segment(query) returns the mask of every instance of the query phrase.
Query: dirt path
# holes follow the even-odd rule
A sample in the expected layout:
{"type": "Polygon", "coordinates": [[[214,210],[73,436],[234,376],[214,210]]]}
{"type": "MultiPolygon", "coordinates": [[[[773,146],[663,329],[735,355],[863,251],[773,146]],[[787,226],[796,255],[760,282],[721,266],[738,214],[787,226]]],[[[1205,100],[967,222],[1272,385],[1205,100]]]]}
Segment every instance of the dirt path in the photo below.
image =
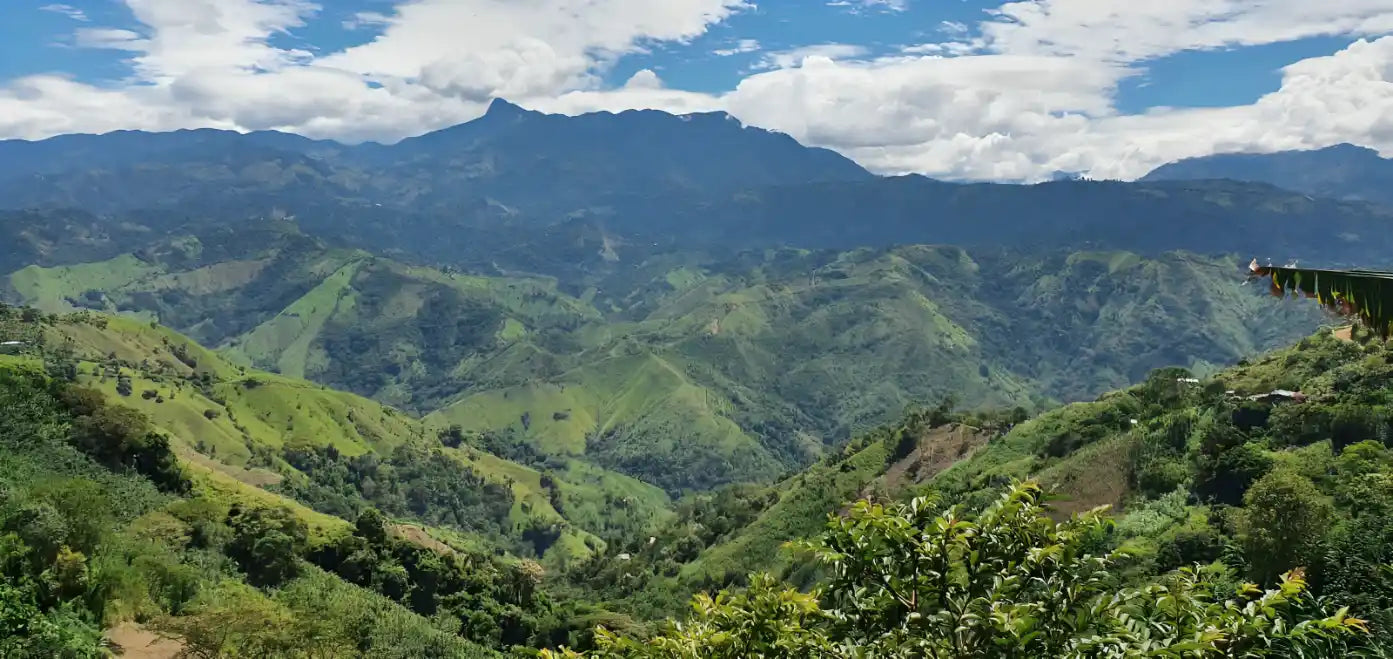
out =
{"type": "Polygon", "coordinates": [[[176,640],[165,639],[135,623],[127,622],[106,631],[105,636],[111,644],[111,648],[117,656],[135,659],[176,659],[184,648],[183,644],[176,640]]]}

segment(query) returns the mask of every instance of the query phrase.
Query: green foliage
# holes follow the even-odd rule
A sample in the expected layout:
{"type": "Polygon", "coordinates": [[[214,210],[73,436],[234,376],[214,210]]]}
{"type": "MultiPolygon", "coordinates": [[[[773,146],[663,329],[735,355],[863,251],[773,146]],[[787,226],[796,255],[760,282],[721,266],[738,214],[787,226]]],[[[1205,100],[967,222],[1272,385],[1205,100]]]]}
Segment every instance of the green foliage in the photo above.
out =
{"type": "Polygon", "coordinates": [[[100,644],[100,630],[69,608],[60,608],[42,612],[34,603],[36,598],[31,589],[0,582],[0,656],[17,659],[93,659],[105,656],[100,644]]]}
{"type": "Polygon", "coordinates": [[[350,458],[333,447],[287,448],[283,459],[307,478],[288,480],[278,488],[320,511],[346,518],[354,518],[370,504],[392,515],[415,519],[430,524],[503,537],[511,533],[510,516],[514,503],[513,491],[504,485],[490,481],[474,470],[452,459],[439,450],[403,445],[384,458],[373,452],[350,458]]]}
{"type": "MultiPolygon", "coordinates": [[[[99,405],[89,413],[80,415],[74,420],[74,441],[79,448],[107,466],[134,469],[168,491],[179,493],[186,492],[190,486],[178,465],[167,437],[155,431],[145,416],[136,410],[119,406],[99,405]]],[[[86,406],[92,401],[94,392],[71,392],[67,394],[70,399],[80,397],[83,401],[80,405],[86,406]]]]}
{"type": "Polygon", "coordinates": [[[1243,496],[1244,512],[1240,534],[1246,556],[1252,567],[1255,579],[1269,581],[1279,574],[1296,567],[1311,565],[1318,559],[1323,538],[1334,512],[1332,506],[1309,479],[1279,469],[1257,481],[1243,496]]]}
{"type": "Polygon", "coordinates": [[[438,620],[453,620],[451,631],[483,646],[503,649],[515,645],[538,645],[548,643],[558,622],[549,595],[541,589],[544,572],[540,565],[530,560],[504,561],[487,556],[466,554],[425,547],[388,534],[384,517],[371,508],[358,517],[353,534],[341,536],[312,551],[309,557],[319,567],[404,605],[416,613],[438,620]]]}
{"type": "Polygon", "coordinates": [[[246,656],[491,657],[496,655],[457,636],[458,627],[442,629],[399,605],[327,575],[302,561],[309,552],[305,522],[283,509],[239,506],[206,497],[173,499],[159,493],[151,479],[164,471],[129,467],[111,447],[130,447],[149,426],[147,420],[128,411],[112,413],[101,393],[47,381],[41,372],[0,363],[0,592],[0,657],[103,657],[102,628],[135,619],[182,642],[189,656],[246,656]],[[241,582],[243,572],[252,584],[280,587],[274,597],[241,582]]]}
{"type": "Polygon", "coordinates": [[[756,576],[744,596],[697,596],[691,621],[672,624],[664,634],[644,642],[602,633],[592,657],[976,657],[1266,656],[1330,656],[1367,635],[1366,623],[1341,610],[1330,614],[1311,611],[1307,583],[1299,573],[1286,576],[1279,587],[1265,592],[1250,584],[1229,595],[1219,593],[1207,572],[1189,570],[1141,587],[1120,587],[1115,573],[1126,555],[1097,550],[1109,526],[1098,510],[1059,524],[1046,517],[1038,486],[1027,483],[1012,488],[977,517],[958,507],[939,512],[926,498],[887,507],[858,503],[846,518],[834,518],[821,538],[805,545],[834,575],[823,591],[807,594],[778,588],[768,576],[756,576]]]}
{"type": "Polygon", "coordinates": [[[226,548],[227,553],[247,575],[248,581],[254,585],[266,587],[278,586],[297,576],[299,572],[298,556],[304,551],[307,542],[308,530],[305,523],[288,510],[277,508],[255,508],[244,511],[234,507],[228,513],[227,525],[232,529],[232,536],[226,548]]]}

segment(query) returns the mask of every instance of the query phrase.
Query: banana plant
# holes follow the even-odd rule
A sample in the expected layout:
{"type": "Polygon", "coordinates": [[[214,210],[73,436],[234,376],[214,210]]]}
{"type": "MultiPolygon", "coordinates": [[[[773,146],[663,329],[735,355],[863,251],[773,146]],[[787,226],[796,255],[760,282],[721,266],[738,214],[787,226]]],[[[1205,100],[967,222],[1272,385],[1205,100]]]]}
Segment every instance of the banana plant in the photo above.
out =
{"type": "Polygon", "coordinates": [[[1385,339],[1393,335],[1393,273],[1362,270],[1329,270],[1289,267],[1260,266],[1255,258],[1249,266],[1251,279],[1270,279],[1270,292],[1277,297],[1298,296],[1315,299],[1326,308],[1342,316],[1354,319],[1378,333],[1385,339]]]}

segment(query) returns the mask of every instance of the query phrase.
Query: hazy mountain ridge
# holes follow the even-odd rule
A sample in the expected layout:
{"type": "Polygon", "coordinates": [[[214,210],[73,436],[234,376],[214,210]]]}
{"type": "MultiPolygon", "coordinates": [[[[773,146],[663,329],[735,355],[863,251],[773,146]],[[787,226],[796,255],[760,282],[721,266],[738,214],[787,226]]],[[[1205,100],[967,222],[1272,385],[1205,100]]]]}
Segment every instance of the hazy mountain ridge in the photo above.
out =
{"type": "Polygon", "coordinates": [[[1320,149],[1258,154],[1223,154],[1187,159],[1159,167],[1140,180],[1146,182],[1172,180],[1223,179],[1266,183],[1290,190],[1323,197],[1357,200],[1393,205],[1393,159],[1383,158],[1375,150],[1348,144],[1342,144],[1320,149]]]}
{"type": "Polygon", "coordinates": [[[476,121],[390,145],[344,145],[273,133],[240,134],[213,130],[61,137],[39,142],[0,142],[0,204],[10,208],[80,208],[102,214],[107,223],[149,227],[158,234],[180,227],[240,225],[268,217],[293,216],[312,234],[382,254],[481,271],[523,270],[573,279],[579,268],[604,268],[595,255],[630,263],[643,260],[654,247],[722,253],[764,247],[847,249],[923,243],[1034,248],[1127,250],[1150,256],[1176,250],[1377,266],[1393,251],[1388,225],[1393,210],[1358,202],[1341,202],[1252,182],[1149,180],[1137,183],[1062,181],[1033,185],[944,183],[918,176],[878,178],[834,152],[803,147],[785,135],[742,126],[721,113],[678,116],[652,111],[560,116],[531,112],[501,101],[476,121]],[[576,255],[595,264],[576,267],[576,255]]]}

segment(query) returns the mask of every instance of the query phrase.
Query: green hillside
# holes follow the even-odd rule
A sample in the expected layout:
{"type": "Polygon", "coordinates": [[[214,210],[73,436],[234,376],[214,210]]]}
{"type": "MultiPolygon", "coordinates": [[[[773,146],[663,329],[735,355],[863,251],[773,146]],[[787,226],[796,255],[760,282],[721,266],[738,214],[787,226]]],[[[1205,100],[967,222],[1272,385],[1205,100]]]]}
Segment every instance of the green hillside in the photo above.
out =
{"type": "MultiPolygon", "coordinates": [[[[8,277],[14,296],[52,312],[88,308],[164,323],[217,350],[226,362],[317,382],[425,416],[429,435],[455,426],[540,455],[587,462],[643,480],[674,494],[774,476],[812,463],[830,449],[920,403],[952,398],[965,408],[1046,407],[1129,385],[1157,366],[1179,365],[1201,372],[1292,340],[1314,327],[1318,310],[1269,304],[1237,279],[1239,261],[1176,253],[1150,259],[1126,252],[1019,253],[928,245],[845,251],[769,250],[717,257],[697,251],[657,253],[634,263],[610,263],[568,282],[522,273],[479,276],[407,264],[357,251],[330,248],[286,223],[266,223],[255,230],[174,239],[110,261],[17,271],[8,277]]],[[[245,425],[268,447],[282,444],[249,418],[245,425]]],[[[244,460],[245,452],[218,434],[210,439],[244,460]]],[[[313,420],[292,435],[318,432],[313,420]]],[[[262,410],[287,423],[284,411],[262,410]]]]}
{"type": "MultiPolygon", "coordinates": [[[[429,655],[485,658],[500,655],[446,631],[399,603],[331,575],[300,558],[348,530],[349,524],[294,506],[285,500],[190,463],[177,467],[166,440],[145,433],[143,416],[83,395],[82,388],[45,375],[46,360],[33,353],[0,356],[0,514],[4,584],[0,591],[0,655],[20,657],[104,657],[124,644],[151,643],[156,657],[184,652],[206,656],[285,656],[308,652],[378,657],[429,655]]],[[[0,332],[16,329],[9,311],[0,309],[0,332]]]]}
{"type": "MultiPolygon", "coordinates": [[[[667,497],[654,487],[587,464],[558,460],[526,466],[501,459],[473,445],[443,446],[437,432],[413,417],[371,400],[303,381],[236,365],[165,328],[145,322],[84,312],[58,317],[40,326],[44,344],[64,355],[76,383],[96,389],[112,400],[146,414],[155,426],[173,438],[174,450],[193,468],[222,483],[235,482],[295,498],[324,513],[353,518],[367,501],[409,519],[455,527],[488,543],[524,544],[554,564],[572,561],[605,546],[598,534],[612,537],[627,527],[644,527],[667,509],[667,497]],[[447,473],[458,469],[463,487],[474,478],[486,489],[470,510],[495,512],[481,520],[444,516],[408,501],[375,501],[357,485],[325,480],[331,476],[304,472],[305,465],[335,470],[370,456],[387,464],[397,476],[414,472],[413,478],[457,478],[447,473]],[[613,501],[624,501],[628,516],[602,513],[613,501]],[[546,540],[522,540],[533,529],[545,529],[546,540]],[[419,473],[421,459],[440,464],[419,473]]],[[[411,496],[414,480],[400,496],[411,496]]]]}
{"type": "Polygon", "coordinates": [[[1393,350],[1356,332],[1350,341],[1325,331],[1289,347],[1219,371],[1194,385],[1184,369],[1157,370],[1142,384],[1087,402],[1064,406],[1027,421],[929,410],[858,438],[842,451],[771,487],[722,491],[679,504],[679,518],[648,538],[619,547],[572,573],[584,587],[647,617],[676,615],[686,593],[743,584],[750,573],[769,570],[803,586],[827,576],[783,545],[822,533],[829,514],[846,514],[850,502],[863,497],[884,502],[925,494],[976,511],[997,499],[1003,484],[1029,477],[1051,493],[1050,514],[1060,520],[1106,505],[1118,522],[1108,542],[1130,552],[1129,576],[1158,574],[1195,562],[1216,562],[1235,577],[1268,583],[1284,570],[1305,566],[1325,595],[1364,606],[1359,614],[1393,626],[1393,590],[1380,576],[1378,565],[1393,565],[1393,539],[1369,530],[1388,521],[1386,481],[1393,472],[1389,399],[1393,350]],[[1302,497],[1277,504],[1320,517],[1258,522],[1273,513],[1267,496],[1302,497]],[[1260,398],[1276,389],[1302,392],[1301,402],[1260,398]],[[1276,524],[1271,537],[1261,524],[1276,524]]]}

